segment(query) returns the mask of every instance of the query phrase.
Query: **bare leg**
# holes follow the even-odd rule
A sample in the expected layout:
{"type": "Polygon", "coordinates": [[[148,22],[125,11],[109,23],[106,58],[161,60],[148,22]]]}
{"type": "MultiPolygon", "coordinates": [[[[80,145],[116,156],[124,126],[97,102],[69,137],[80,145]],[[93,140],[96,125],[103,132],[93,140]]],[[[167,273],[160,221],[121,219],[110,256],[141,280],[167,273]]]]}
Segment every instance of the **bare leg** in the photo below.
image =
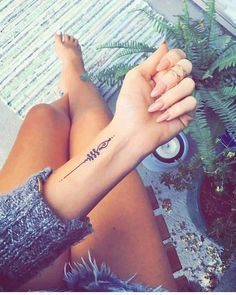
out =
{"type": "MultiPolygon", "coordinates": [[[[94,228],[94,234],[90,235],[81,243],[71,248],[71,257],[72,261],[79,261],[81,256],[86,257],[89,249],[98,262],[104,261],[108,263],[113,271],[125,280],[137,272],[136,281],[153,287],[161,284],[170,290],[177,290],[173,277],[163,246],[143,184],[136,172],[132,172],[108,194],[106,198],[95,207],[89,215],[94,228]]],[[[60,36],[56,40],[57,49],[64,63],[64,69],[63,82],[65,89],[68,93],[72,112],[71,113],[72,126],[70,136],[70,157],[73,157],[87,147],[91,141],[110,121],[111,115],[95,88],[91,83],[81,81],[80,76],[84,71],[76,40],[71,37],[65,37],[67,45],[61,43],[60,36]],[[73,56],[78,55],[77,62],[68,63],[68,47],[76,49],[73,56]]]]}
{"type": "MultiPolygon", "coordinates": [[[[35,106],[30,110],[25,119],[20,130],[14,145],[3,168],[0,172],[0,193],[6,192],[16,187],[22,183],[33,174],[48,166],[56,169],[67,161],[69,156],[68,142],[69,138],[70,122],[68,115],[68,98],[65,97],[49,105],[44,104],[35,106]]],[[[37,276],[22,286],[19,290],[37,290],[51,288],[60,287],[63,279],[63,269],[65,261],[69,261],[70,254],[69,250],[63,254],[49,267],[44,270],[37,276]]]]}

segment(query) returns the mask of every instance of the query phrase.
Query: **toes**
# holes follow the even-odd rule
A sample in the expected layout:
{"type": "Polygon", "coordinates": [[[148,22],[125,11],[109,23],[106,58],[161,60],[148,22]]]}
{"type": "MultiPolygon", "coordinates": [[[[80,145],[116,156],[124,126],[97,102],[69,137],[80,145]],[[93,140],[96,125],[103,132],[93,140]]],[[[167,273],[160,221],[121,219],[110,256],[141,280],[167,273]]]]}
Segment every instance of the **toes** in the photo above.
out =
{"type": "Polygon", "coordinates": [[[78,39],[74,38],[76,37],[71,36],[71,40],[77,47],[79,44],[78,39]]]}
{"type": "Polygon", "coordinates": [[[60,33],[56,33],[54,36],[56,42],[62,42],[62,34],[60,33]]]}
{"type": "Polygon", "coordinates": [[[71,36],[66,34],[64,36],[64,43],[69,43],[71,39],[71,36]]]}
{"type": "Polygon", "coordinates": [[[79,44],[77,39],[74,37],[70,35],[65,34],[64,37],[64,42],[77,45],[79,44]]]}
{"type": "Polygon", "coordinates": [[[53,36],[55,37],[55,42],[58,43],[60,42],[61,43],[72,45],[78,48],[80,48],[79,42],[76,38],[72,36],[67,34],[57,33],[53,36]]]}
{"type": "Polygon", "coordinates": [[[81,51],[81,47],[78,40],[76,38],[74,42],[76,48],[80,51],[81,51]]]}

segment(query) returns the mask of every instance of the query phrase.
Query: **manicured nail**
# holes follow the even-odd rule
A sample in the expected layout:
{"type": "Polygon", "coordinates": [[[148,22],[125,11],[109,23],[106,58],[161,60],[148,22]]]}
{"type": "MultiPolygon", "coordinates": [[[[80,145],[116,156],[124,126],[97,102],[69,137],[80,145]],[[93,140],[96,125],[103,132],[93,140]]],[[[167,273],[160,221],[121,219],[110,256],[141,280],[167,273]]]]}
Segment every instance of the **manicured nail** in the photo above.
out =
{"type": "Polygon", "coordinates": [[[161,122],[165,121],[166,120],[170,117],[170,113],[169,115],[168,111],[165,112],[157,118],[156,122],[160,123],[161,122]]]}
{"type": "Polygon", "coordinates": [[[160,95],[165,92],[166,88],[167,88],[166,84],[160,81],[161,82],[158,82],[154,89],[152,91],[150,95],[152,96],[150,97],[156,97],[160,95]]]}
{"type": "Polygon", "coordinates": [[[149,106],[148,111],[149,112],[153,112],[159,110],[163,107],[164,107],[164,105],[162,101],[158,101],[149,106]]]}
{"type": "Polygon", "coordinates": [[[157,71],[161,71],[168,68],[170,65],[170,60],[167,58],[163,58],[160,63],[156,68],[157,71]]]}

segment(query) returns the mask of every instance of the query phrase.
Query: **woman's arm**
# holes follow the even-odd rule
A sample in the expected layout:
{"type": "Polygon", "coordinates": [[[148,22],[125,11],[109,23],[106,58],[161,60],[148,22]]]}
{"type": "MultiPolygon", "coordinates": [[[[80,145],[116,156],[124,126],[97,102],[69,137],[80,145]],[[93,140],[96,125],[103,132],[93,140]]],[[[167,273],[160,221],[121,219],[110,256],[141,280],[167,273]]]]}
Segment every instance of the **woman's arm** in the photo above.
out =
{"type": "MultiPolygon", "coordinates": [[[[192,119],[191,112],[196,108],[196,102],[194,98],[190,96],[194,88],[194,82],[189,78],[185,78],[179,83],[172,84],[171,89],[166,91],[161,97],[152,97],[151,93],[155,86],[152,77],[156,72],[156,68],[163,56],[163,48],[167,45],[162,45],[159,49],[147,59],[144,63],[132,70],[126,75],[117,103],[115,115],[112,121],[94,140],[82,156],[75,157],[53,173],[49,178],[44,188],[45,197],[48,203],[62,219],[70,219],[78,216],[82,217],[87,215],[106,194],[112,188],[125,176],[148,154],[158,146],[168,141],[186,127],[192,119]],[[155,101],[161,101],[162,105],[162,109],[157,109],[155,101]],[[154,105],[155,112],[151,109],[149,105],[154,105]],[[169,113],[169,118],[164,118],[167,112],[169,113]]],[[[183,59],[185,55],[181,50],[172,50],[164,57],[171,60],[170,67],[171,71],[167,73],[161,78],[162,82],[169,79],[172,73],[175,80],[175,71],[172,67],[181,60],[183,61],[186,68],[182,70],[187,76],[191,71],[191,63],[183,59]]]]}
{"type": "Polygon", "coordinates": [[[140,146],[134,144],[133,140],[133,135],[128,133],[127,130],[121,129],[114,119],[93,141],[87,151],[81,155],[72,159],[60,168],[55,171],[49,178],[44,187],[44,194],[47,202],[62,219],[71,219],[78,216],[82,217],[86,216],[89,212],[102,198],[109,191],[136,166],[141,159],[140,146]]]}
{"type": "MultiPolygon", "coordinates": [[[[24,185],[0,198],[0,222],[1,226],[0,235],[0,282],[4,290],[12,290],[32,277],[51,262],[73,243],[78,241],[91,231],[91,226],[86,218],[82,218],[103,198],[106,193],[128,173],[149,153],[157,146],[162,144],[177,134],[191,121],[196,102],[194,98],[188,97],[193,89],[193,80],[185,79],[160,97],[154,97],[150,94],[156,88],[152,77],[157,72],[156,68],[167,49],[163,46],[152,55],[142,64],[128,73],[124,81],[118,100],[115,115],[112,121],[94,140],[83,155],[74,158],[50,175],[50,169],[32,177],[24,185]],[[42,179],[43,187],[42,194],[38,189],[38,177],[42,179]],[[168,118],[163,119],[163,115],[169,111],[168,118]],[[155,110],[149,108],[153,104],[155,110]],[[156,102],[161,102],[162,108],[156,102]]],[[[170,62],[170,67],[185,57],[181,51],[170,51],[165,58],[175,56],[174,64],[170,62]]],[[[169,79],[166,75],[161,78],[162,82],[169,79]]],[[[158,84],[159,80],[157,76],[154,80],[158,84]]]]}
{"type": "Polygon", "coordinates": [[[47,168],[42,171],[32,176],[23,184],[19,187],[8,193],[0,196],[0,287],[0,291],[10,291],[14,290],[19,286],[29,280],[55,260],[56,258],[74,243],[78,242],[88,234],[92,232],[92,227],[87,218],[82,219],[78,218],[67,221],[63,221],[55,214],[50,209],[46,203],[43,196],[39,191],[38,182],[39,177],[43,183],[46,181],[51,172],[51,168],[47,168]]]}

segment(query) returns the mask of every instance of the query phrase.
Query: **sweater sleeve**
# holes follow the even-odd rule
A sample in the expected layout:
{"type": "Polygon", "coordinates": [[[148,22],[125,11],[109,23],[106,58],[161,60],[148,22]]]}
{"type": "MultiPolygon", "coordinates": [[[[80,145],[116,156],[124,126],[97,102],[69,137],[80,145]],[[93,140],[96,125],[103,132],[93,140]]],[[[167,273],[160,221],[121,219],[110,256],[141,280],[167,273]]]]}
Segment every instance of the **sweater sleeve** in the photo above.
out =
{"type": "Polygon", "coordinates": [[[9,291],[15,290],[17,287],[30,279],[51,263],[62,253],[72,245],[82,239],[88,234],[92,232],[92,228],[87,217],[83,219],[78,218],[68,221],[61,220],[49,207],[46,203],[42,194],[39,189],[38,178],[44,183],[52,171],[51,168],[47,168],[42,171],[30,177],[26,183],[10,192],[0,196],[0,283],[2,290],[9,291]]]}

